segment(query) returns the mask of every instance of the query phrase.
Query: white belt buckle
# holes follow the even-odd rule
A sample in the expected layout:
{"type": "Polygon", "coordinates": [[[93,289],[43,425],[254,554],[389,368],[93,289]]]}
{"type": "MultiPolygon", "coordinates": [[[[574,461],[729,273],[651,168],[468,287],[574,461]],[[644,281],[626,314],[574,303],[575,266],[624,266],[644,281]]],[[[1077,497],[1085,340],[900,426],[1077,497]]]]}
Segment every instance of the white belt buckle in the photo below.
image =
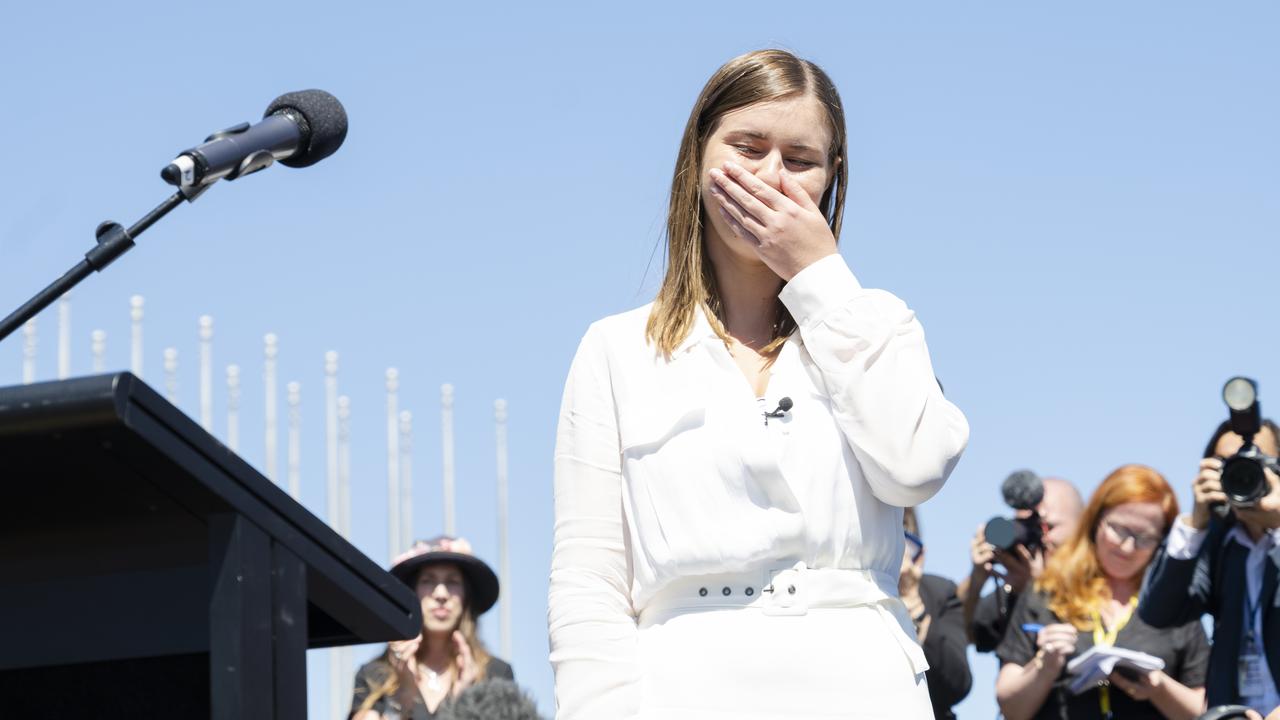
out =
{"type": "Polygon", "coordinates": [[[807,614],[808,608],[806,593],[806,583],[803,578],[805,565],[801,562],[775,572],[767,572],[765,585],[762,591],[765,599],[762,609],[764,616],[802,616],[807,614]]]}

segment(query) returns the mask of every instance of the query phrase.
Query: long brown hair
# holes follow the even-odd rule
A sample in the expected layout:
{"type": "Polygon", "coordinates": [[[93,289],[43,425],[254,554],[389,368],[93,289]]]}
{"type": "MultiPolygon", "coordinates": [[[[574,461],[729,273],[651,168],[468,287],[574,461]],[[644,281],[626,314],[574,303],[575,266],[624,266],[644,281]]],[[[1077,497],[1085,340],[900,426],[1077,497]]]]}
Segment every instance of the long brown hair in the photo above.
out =
{"type": "MultiPolygon", "coordinates": [[[[478,623],[470,608],[470,589],[467,585],[466,598],[457,629],[462,635],[468,645],[477,668],[477,680],[485,680],[491,657],[478,635],[478,623]]],[[[377,687],[373,687],[359,708],[356,714],[370,710],[383,697],[393,697],[400,690],[399,679],[393,668],[391,650],[389,645],[378,659],[381,673],[386,676],[377,687]]],[[[457,678],[457,652],[450,640],[451,663],[449,671],[457,678]]],[[[425,618],[423,631],[425,634],[425,618]]]]}
{"type": "MultiPolygon", "coordinates": [[[[711,264],[705,250],[703,234],[705,219],[701,188],[701,164],[707,141],[725,114],[753,104],[807,95],[816,98],[826,111],[832,139],[827,161],[834,166],[832,176],[819,204],[837,240],[840,232],[847,184],[847,143],[844,112],[837,90],[825,72],[815,64],[784,50],[770,49],[751,52],[730,60],[713,74],[700,93],[684,129],[673,177],[667,220],[667,270],[647,323],[646,338],[669,356],[689,334],[695,324],[697,312],[705,312],[716,333],[727,342],[729,338],[723,326],[721,302],[711,264]]],[[[780,346],[797,326],[782,302],[777,300],[773,339],[763,350],[768,353],[780,346]]]]}
{"type": "Polygon", "coordinates": [[[1178,501],[1172,489],[1161,474],[1147,466],[1132,464],[1120,467],[1109,475],[1094,492],[1085,509],[1073,536],[1053,553],[1035,587],[1049,595],[1049,607],[1058,617],[1082,630],[1092,629],[1092,612],[1112,597],[1098,558],[1096,536],[1102,517],[1109,509],[1122,504],[1134,502],[1152,502],[1161,505],[1164,518],[1162,535],[1167,533],[1178,514],[1178,501]]]}

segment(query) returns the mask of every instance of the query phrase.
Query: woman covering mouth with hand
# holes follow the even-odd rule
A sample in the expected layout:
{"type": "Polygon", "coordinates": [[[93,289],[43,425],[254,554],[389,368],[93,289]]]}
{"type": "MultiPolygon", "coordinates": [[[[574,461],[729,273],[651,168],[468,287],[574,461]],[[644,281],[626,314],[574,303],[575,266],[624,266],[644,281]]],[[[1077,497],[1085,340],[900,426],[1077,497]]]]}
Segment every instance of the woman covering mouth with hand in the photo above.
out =
{"type": "Polygon", "coordinates": [[[923,502],[939,490],[967,442],[968,424],[936,382],[921,326],[905,303],[889,293],[862,287],[836,248],[849,172],[843,106],[831,80],[820,67],[783,50],[761,50],[731,60],[714,73],[695,102],[678,151],[667,220],[668,266],[655,303],[593,324],[580,344],[565,387],[555,454],[555,531],[549,599],[549,627],[559,720],[814,718],[932,718],[924,656],[897,588],[903,553],[902,508],[923,502]]]}

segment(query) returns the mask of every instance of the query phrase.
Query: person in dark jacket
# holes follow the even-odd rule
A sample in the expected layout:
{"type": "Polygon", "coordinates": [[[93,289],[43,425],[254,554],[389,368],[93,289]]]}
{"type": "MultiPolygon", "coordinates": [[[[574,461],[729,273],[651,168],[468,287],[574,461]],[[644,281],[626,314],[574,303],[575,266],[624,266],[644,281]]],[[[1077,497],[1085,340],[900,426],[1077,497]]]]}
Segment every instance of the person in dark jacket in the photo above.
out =
{"type": "Polygon", "coordinates": [[[1010,616],[1019,596],[1038,578],[1052,552],[1072,536],[1084,507],[1084,502],[1077,488],[1065,479],[1051,477],[1043,479],[1044,495],[1036,510],[1043,524],[1043,547],[1029,550],[1021,545],[1003,553],[987,543],[983,533],[983,526],[979,526],[971,544],[972,569],[970,576],[961,580],[957,592],[962,601],[969,638],[979,653],[989,653],[997,648],[1004,636],[1010,616]],[[995,590],[984,597],[979,595],[988,578],[996,578],[995,590]],[[997,571],[997,564],[1003,568],[1004,572],[997,571]]]}
{"type": "MultiPolygon", "coordinates": [[[[1209,706],[1236,704],[1250,706],[1265,716],[1280,709],[1280,547],[1280,479],[1268,469],[1264,473],[1270,491],[1251,508],[1232,508],[1223,516],[1213,511],[1215,506],[1227,507],[1221,483],[1223,460],[1235,454],[1244,443],[1224,422],[1211,437],[1193,487],[1194,505],[1191,514],[1178,517],[1166,543],[1151,566],[1138,611],[1142,618],[1155,627],[1166,627],[1211,614],[1214,620],[1214,633],[1206,686],[1209,706]]],[[[1268,419],[1254,440],[1261,452],[1274,457],[1280,450],[1276,426],[1268,419]]]]}
{"type": "Polygon", "coordinates": [[[899,581],[899,593],[912,618],[929,667],[926,674],[934,716],[939,720],[955,720],[952,708],[967,696],[971,689],[972,679],[966,652],[967,640],[963,619],[963,610],[953,582],[941,577],[923,573],[925,553],[915,508],[905,508],[904,513],[904,529],[906,545],[899,581]]]}

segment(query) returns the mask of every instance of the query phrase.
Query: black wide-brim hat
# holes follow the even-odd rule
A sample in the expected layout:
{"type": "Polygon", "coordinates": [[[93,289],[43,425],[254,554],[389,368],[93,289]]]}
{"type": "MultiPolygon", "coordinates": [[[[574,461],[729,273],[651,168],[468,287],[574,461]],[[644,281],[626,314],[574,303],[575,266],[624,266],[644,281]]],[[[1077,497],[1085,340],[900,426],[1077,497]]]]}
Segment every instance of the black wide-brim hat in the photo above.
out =
{"type": "Polygon", "coordinates": [[[499,597],[500,587],[498,577],[488,565],[471,553],[470,545],[465,539],[442,536],[431,540],[419,541],[408,551],[397,557],[389,572],[414,590],[419,571],[427,565],[438,563],[452,563],[459,567],[467,582],[467,593],[466,606],[470,608],[473,617],[478,617],[495,605],[499,597]]]}

